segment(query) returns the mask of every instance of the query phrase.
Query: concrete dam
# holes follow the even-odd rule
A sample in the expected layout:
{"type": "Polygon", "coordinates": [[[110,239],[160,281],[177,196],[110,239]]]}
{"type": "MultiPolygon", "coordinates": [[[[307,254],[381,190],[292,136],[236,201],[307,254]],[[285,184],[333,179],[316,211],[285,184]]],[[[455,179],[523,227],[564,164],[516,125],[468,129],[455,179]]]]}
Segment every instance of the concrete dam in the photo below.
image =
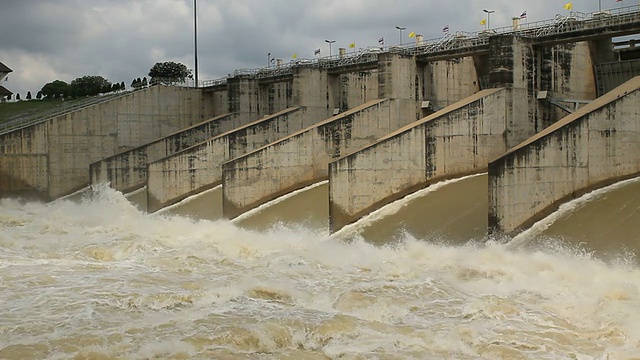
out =
{"type": "Polygon", "coordinates": [[[640,33],[640,9],[633,5],[612,13],[585,14],[572,11],[568,16],[472,34],[456,33],[428,42],[419,36],[415,43],[381,49],[249,70],[238,70],[223,79],[205,82],[201,87],[152,86],[49,119],[0,132],[0,197],[19,196],[50,201],[94,184],[105,183],[125,193],[146,187],[148,212],[154,212],[222,184],[222,215],[231,219],[280,196],[324,180],[329,182],[329,211],[331,231],[337,231],[377,209],[437,182],[473,174],[488,173],[488,231],[511,234],[521,231],[568,200],[590,191],[640,174],[640,56],[634,41],[618,42],[620,36],[640,33]]]}

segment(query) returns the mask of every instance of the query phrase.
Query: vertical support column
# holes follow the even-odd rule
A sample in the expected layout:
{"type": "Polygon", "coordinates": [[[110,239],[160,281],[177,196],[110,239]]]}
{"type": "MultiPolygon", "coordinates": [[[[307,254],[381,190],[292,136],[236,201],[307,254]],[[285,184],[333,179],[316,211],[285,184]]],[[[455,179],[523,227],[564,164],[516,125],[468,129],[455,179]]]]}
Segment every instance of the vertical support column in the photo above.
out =
{"type": "Polygon", "coordinates": [[[489,87],[504,87],[511,90],[507,96],[507,129],[504,134],[508,148],[513,147],[541,130],[540,126],[537,121],[537,115],[536,98],[537,90],[535,72],[536,64],[533,47],[530,40],[509,35],[490,36],[489,43],[489,87]]]}
{"type": "Polygon", "coordinates": [[[238,121],[235,125],[240,126],[257,119],[263,115],[260,108],[258,92],[259,92],[257,80],[251,77],[242,75],[227,79],[228,102],[229,110],[238,121]]]}
{"type": "Polygon", "coordinates": [[[325,119],[331,117],[333,112],[334,106],[333,96],[330,90],[328,72],[324,69],[315,68],[303,66],[300,66],[295,69],[292,92],[293,104],[307,109],[307,116],[317,119],[325,119]]]}
{"type": "Polygon", "coordinates": [[[385,98],[390,99],[391,109],[391,118],[392,128],[397,128],[401,126],[415,121],[420,118],[419,98],[420,90],[416,88],[419,83],[415,80],[418,75],[417,64],[414,57],[391,53],[384,53],[379,55],[378,62],[378,95],[381,99],[385,98]]]}

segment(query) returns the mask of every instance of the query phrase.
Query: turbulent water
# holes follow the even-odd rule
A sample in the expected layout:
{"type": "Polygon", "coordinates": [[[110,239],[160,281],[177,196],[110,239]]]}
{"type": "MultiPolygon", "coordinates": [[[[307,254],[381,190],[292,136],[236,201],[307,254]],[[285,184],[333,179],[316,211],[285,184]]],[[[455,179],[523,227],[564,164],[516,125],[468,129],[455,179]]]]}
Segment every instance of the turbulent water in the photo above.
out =
{"type": "MultiPolygon", "coordinates": [[[[470,213],[481,214],[486,204],[473,194],[482,177],[471,177],[467,187],[455,188],[452,183],[415,200],[399,204],[389,215],[374,217],[338,236],[329,236],[322,225],[322,214],[308,215],[313,219],[298,226],[266,221],[270,211],[258,212],[263,220],[201,220],[173,213],[145,214],[119,193],[102,187],[75,200],[60,200],[47,204],[0,200],[0,359],[507,359],[640,359],[640,270],[633,255],[639,246],[627,243],[617,249],[619,256],[599,257],[597,252],[581,246],[582,235],[570,240],[548,231],[562,227],[562,217],[538,225],[536,233],[508,241],[488,241],[478,229],[481,221],[468,213],[433,233],[412,229],[409,221],[401,225],[386,224],[389,239],[368,240],[366,234],[384,219],[402,215],[401,209],[415,206],[428,214],[435,212],[424,205],[449,189],[472,202],[470,213]],[[468,241],[445,241],[449,233],[454,238],[468,234],[468,241]],[[464,231],[451,231],[471,222],[464,231]],[[472,191],[465,198],[459,191],[472,191]]],[[[570,218],[589,206],[573,204],[562,216],[570,218]]],[[[624,195],[625,208],[637,216],[639,206],[624,195]]],[[[284,209],[296,207],[294,198],[280,203],[284,209]]],[[[308,198],[300,203],[312,208],[308,198]]]]}

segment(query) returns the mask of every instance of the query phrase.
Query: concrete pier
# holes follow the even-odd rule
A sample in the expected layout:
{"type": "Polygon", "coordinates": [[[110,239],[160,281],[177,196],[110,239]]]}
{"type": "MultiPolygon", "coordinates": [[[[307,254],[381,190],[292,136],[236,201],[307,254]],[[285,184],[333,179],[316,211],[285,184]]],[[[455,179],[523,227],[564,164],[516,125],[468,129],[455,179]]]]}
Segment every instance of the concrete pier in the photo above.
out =
{"type": "Polygon", "coordinates": [[[489,164],[489,226],[492,232],[511,234],[528,227],[557,209],[560,204],[587,192],[640,174],[640,84],[640,77],[636,77],[587,105],[510,150],[489,164]]]}
{"type": "Polygon", "coordinates": [[[222,182],[222,164],[229,160],[242,155],[293,133],[318,122],[318,118],[308,113],[306,108],[290,108],[211,138],[182,151],[149,164],[149,175],[147,193],[147,212],[153,212],[177,202],[189,196],[206,190],[218,185],[222,182]]]}
{"type": "Polygon", "coordinates": [[[176,153],[189,147],[235,127],[234,117],[229,114],[225,114],[213,118],[139,147],[112,156],[90,165],[91,184],[104,183],[108,182],[112,188],[125,193],[138,189],[146,185],[147,177],[147,168],[149,163],[176,153]]]}
{"type": "Polygon", "coordinates": [[[387,98],[370,102],[338,115],[235,159],[223,164],[223,215],[228,218],[233,218],[263,203],[286,193],[327,178],[327,166],[330,161],[356,149],[371,143],[380,137],[400,127],[399,120],[395,116],[395,110],[387,98]]]}
{"type": "Polygon", "coordinates": [[[9,194],[51,200],[71,193],[87,186],[90,182],[89,169],[90,164],[119,152],[139,146],[203,120],[202,94],[200,90],[180,87],[153,86],[120,97],[47,120],[0,136],[0,197],[9,194]]]}
{"type": "Polygon", "coordinates": [[[404,127],[382,138],[373,144],[330,163],[329,168],[330,199],[329,204],[331,231],[335,231],[369,213],[395,200],[438,181],[484,171],[491,159],[507,150],[505,133],[507,129],[507,91],[503,89],[487,89],[447,107],[425,118],[404,127]]]}

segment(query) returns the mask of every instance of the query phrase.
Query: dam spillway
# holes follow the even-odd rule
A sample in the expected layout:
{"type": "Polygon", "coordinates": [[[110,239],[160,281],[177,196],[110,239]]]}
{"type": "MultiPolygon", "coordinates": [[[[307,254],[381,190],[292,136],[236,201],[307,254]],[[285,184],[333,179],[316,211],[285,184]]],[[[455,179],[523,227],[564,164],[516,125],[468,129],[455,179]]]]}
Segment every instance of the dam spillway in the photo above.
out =
{"type": "MultiPolygon", "coordinates": [[[[557,101],[577,99],[580,104],[592,101],[634,75],[634,65],[614,61],[618,55],[611,45],[611,37],[639,32],[638,9],[630,7],[609,17],[578,13],[551,21],[498,30],[492,34],[449,34],[437,41],[418,42],[378,53],[361,53],[307,62],[303,61],[252,72],[237,71],[222,81],[214,81],[199,89],[171,89],[152,87],[114,100],[1,135],[0,195],[32,193],[49,200],[72,192],[86,185],[90,178],[85,171],[88,165],[115,153],[148,143],[159,136],[213,117],[229,114],[235,119],[255,121],[293,106],[305,108],[312,119],[327,119],[353,111],[363,104],[387,99],[390,105],[389,118],[396,123],[385,130],[437,115],[449,106],[487,91],[504,88],[504,111],[498,116],[487,111],[496,107],[470,109],[468,113],[488,115],[483,124],[503,124],[502,137],[505,149],[514,147],[564,118],[567,107],[557,107],[557,101]],[[140,126],[141,120],[153,117],[162,117],[169,128],[145,132],[140,126]],[[616,67],[625,71],[622,77],[616,74],[616,81],[606,78],[615,72],[616,67]],[[84,151],[88,142],[95,143],[101,151],[84,151]],[[153,112],[159,109],[174,113],[153,112]],[[541,92],[550,94],[543,98],[541,92]]],[[[428,155],[434,144],[429,140],[425,144],[407,143],[410,149],[425,147],[427,162],[416,167],[442,171],[433,181],[481,171],[489,164],[486,159],[465,170],[452,164],[452,156],[428,155]]],[[[359,201],[368,197],[343,225],[408,192],[428,185],[428,181],[412,180],[401,186],[394,184],[380,200],[375,198],[376,189],[357,193],[359,201]]],[[[242,212],[230,197],[233,187],[255,190],[261,186],[242,185],[233,181],[241,180],[251,184],[267,184],[276,175],[245,176],[250,169],[236,169],[224,188],[228,213],[232,217],[242,212]]],[[[328,177],[322,168],[338,158],[363,149],[348,148],[335,152],[318,164],[319,172],[311,178],[275,186],[273,194],[255,198],[253,206],[285,192],[328,177]]],[[[449,142],[459,136],[463,127],[467,127],[465,136],[480,146],[469,152],[474,156],[489,148],[494,142],[482,138],[475,126],[450,121],[441,131],[443,142],[449,142]]],[[[333,188],[352,182],[360,192],[368,183],[346,168],[351,180],[335,180],[333,188]]],[[[184,169],[174,182],[185,183],[198,178],[198,171],[206,165],[184,169]]],[[[206,185],[187,189],[172,200],[158,202],[161,207],[215,185],[215,181],[206,185]]],[[[254,167],[262,172],[267,162],[274,163],[280,155],[258,161],[254,167]]],[[[186,156],[188,165],[203,157],[196,153],[186,156]]],[[[353,197],[338,206],[344,210],[353,207],[353,197]]],[[[145,166],[139,165],[134,172],[144,179],[145,166]]],[[[367,167],[376,172],[380,164],[374,159],[367,167]]],[[[349,139],[349,129],[344,127],[342,141],[349,139]]],[[[385,135],[370,133],[372,142],[385,135]]],[[[235,158],[220,167],[229,169],[235,158]]],[[[161,168],[158,174],[166,175],[168,168],[161,168]]],[[[415,159],[403,168],[416,166],[415,159]]],[[[156,203],[154,194],[146,203],[156,203]]],[[[216,165],[206,171],[217,172],[216,165]]],[[[208,155],[221,158],[215,151],[208,155]]],[[[149,181],[158,183],[154,175],[149,181]]],[[[122,174],[132,174],[123,168],[122,174]]],[[[491,219],[501,218],[492,213],[491,219]]]]}

